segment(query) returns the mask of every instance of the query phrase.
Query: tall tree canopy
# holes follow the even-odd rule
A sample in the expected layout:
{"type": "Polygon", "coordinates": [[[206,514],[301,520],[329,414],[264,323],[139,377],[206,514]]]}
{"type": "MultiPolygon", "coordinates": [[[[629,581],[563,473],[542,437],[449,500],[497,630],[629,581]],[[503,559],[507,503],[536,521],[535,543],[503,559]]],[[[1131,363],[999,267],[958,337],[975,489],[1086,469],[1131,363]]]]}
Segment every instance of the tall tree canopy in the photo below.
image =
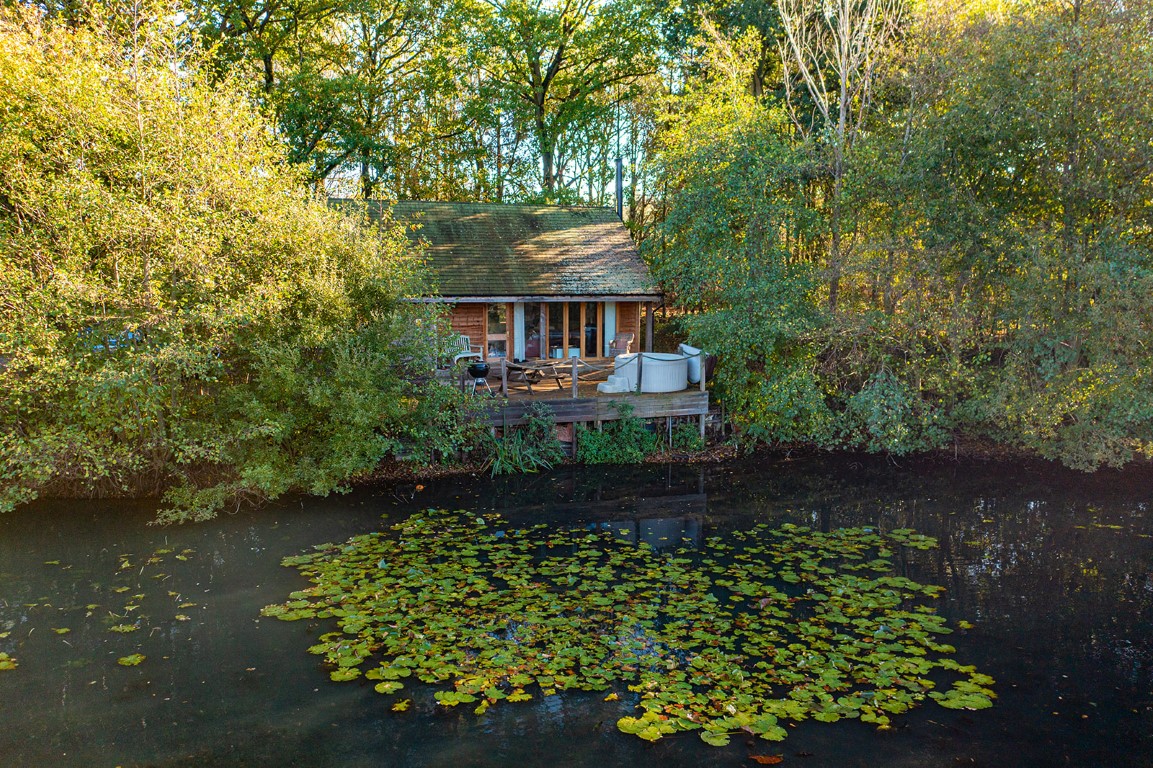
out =
{"type": "Polygon", "coordinates": [[[482,23],[477,43],[486,52],[486,70],[496,86],[502,105],[521,116],[531,128],[541,160],[541,185],[546,195],[552,195],[563,181],[568,159],[565,139],[584,129],[592,128],[614,106],[610,98],[629,99],[628,89],[620,89],[656,72],[656,54],[659,43],[655,26],[655,9],[650,3],[567,0],[555,4],[537,0],[489,0],[492,10],[482,23]]]}

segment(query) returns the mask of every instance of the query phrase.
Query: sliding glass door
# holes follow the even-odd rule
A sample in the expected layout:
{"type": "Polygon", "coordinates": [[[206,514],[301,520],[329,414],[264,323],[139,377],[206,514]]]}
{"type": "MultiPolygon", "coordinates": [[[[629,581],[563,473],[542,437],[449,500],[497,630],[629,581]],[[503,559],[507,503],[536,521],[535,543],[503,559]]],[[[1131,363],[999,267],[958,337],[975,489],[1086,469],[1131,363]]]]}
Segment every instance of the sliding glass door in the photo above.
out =
{"type": "MultiPolygon", "coordinates": [[[[605,315],[603,302],[544,302],[540,303],[524,303],[523,308],[523,322],[521,309],[516,311],[518,323],[515,331],[519,338],[524,338],[523,353],[526,359],[537,359],[541,358],[564,359],[573,357],[594,358],[603,356],[605,315]]],[[[521,353],[521,346],[518,342],[517,351],[521,353]]]]}

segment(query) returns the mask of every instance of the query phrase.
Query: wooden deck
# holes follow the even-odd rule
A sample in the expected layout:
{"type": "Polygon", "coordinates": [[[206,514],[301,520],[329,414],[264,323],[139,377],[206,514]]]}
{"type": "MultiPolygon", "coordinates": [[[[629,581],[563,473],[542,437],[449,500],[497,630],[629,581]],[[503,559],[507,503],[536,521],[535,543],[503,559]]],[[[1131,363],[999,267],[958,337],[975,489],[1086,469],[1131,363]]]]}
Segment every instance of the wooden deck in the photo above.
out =
{"type": "Polygon", "coordinates": [[[502,428],[525,423],[525,414],[534,402],[544,401],[554,413],[554,422],[559,424],[594,423],[621,419],[618,405],[626,404],[632,407],[631,416],[644,419],[693,416],[700,417],[707,415],[709,407],[708,392],[692,389],[679,392],[655,394],[595,394],[595,382],[592,389],[593,395],[573,398],[569,391],[559,392],[555,389],[542,388],[542,394],[508,400],[503,403],[495,402],[482,418],[488,426],[502,428]]]}

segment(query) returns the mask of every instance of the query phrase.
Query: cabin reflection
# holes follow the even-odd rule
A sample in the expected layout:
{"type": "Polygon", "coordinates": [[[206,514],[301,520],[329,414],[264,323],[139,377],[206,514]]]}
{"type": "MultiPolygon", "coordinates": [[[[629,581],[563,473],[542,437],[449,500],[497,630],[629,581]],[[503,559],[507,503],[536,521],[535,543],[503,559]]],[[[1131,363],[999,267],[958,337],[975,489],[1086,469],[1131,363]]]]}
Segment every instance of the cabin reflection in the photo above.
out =
{"type": "Polygon", "coordinates": [[[686,547],[696,547],[700,545],[702,536],[702,520],[698,515],[687,517],[653,518],[634,519],[592,523],[587,526],[590,530],[610,531],[616,538],[635,544],[645,543],[657,551],[662,551],[686,547]]]}

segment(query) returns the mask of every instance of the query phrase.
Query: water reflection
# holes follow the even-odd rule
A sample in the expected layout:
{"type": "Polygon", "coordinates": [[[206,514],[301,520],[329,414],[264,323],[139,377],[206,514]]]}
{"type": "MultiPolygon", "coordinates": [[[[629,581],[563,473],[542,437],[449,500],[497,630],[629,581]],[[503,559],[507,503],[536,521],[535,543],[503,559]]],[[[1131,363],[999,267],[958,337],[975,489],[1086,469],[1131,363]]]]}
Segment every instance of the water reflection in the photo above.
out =
{"type": "Polygon", "coordinates": [[[940,549],[906,554],[896,567],[911,578],[948,587],[940,611],[978,626],[951,639],[969,660],[998,679],[996,708],[968,715],[927,707],[900,719],[900,728],[884,736],[858,724],[801,724],[780,749],[790,759],[805,751],[807,766],[1074,765],[1148,766],[1153,758],[1153,474],[1131,471],[1087,477],[1043,467],[966,466],[914,467],[861,459],[788,461],[718,467],[660,466],[613,472],[569,469],[521,479],[468,478],[320,501],[296,502],[191,528],[149,528],[149,505],[47,503],[0,519],[0,635],[0,650],[18,657],[21,667],[0,677],[0,766],[148,765],[165,766],[307,765],[311,766],[608,765],[715,766],[746,763],[747,744],[708,750],[692,736],[647,745],[614,732],[619,706],[588,695],[553,696],[521,706],[495,707],[484,717],[419,709],[398,717],[365,684],[332,684],[307,649],[316,629],[258,618],[259,609],[303,585],[296,572],[278,565],[283,556],[375,529],[420,508],[441,507],[500,512],[513,524],[546,522],[602,528],[661,550],[731,529],[792,522],[826,530],[844,526],[909,527],[940,539],[940,549]],[[141,630],[124,636],[108,632],[109,612],[123,614],[125,598],[140,594],[141,630]],[[187,561],[140,568],[160,548],[196,550],[187,561]],[[149,657],[139,668],[120,668],[114,659],[137,649],[149,657]],[[123,554],[135,567],[121,572],[123,554]]]}

